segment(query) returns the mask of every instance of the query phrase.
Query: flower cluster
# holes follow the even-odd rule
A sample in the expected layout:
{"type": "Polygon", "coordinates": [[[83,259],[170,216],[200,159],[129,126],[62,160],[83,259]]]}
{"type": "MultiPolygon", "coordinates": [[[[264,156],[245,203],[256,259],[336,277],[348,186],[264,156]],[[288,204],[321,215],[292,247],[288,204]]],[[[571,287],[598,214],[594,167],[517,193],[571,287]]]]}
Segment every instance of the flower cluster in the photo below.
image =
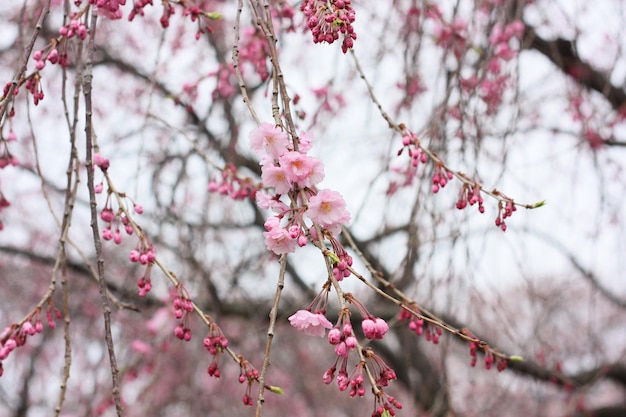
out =
{"type": "Polygon", "coordinates": [[[324,374],[322,378],[325,384],[330,384],[335,378],[336,371],[337,375],[337,383],[339,390],[343,391],[348,388],[350,381],[347,370],[349,352],[356,348],[358,343],[353,330],[350,320],[350,311],[346,309],[340,312],[338,321],[328,334],[328,342],[332,345],[337,356],[333,364],[324,374]],[[337,367],[341,360],[339,371],[337,371],[337,367]]]}
{"type": "MultiPolygon", "coordinates": [[[[377,355],[370,348],[366,349],[359,347],[350,321],[350,311],[346,309],[340,313],[338,322],[328,334],[329,343],[334,346],[337,357],[329,369],[324,373],[323,378],[324,383],[329,384],[336,378],[338,388],[341,392],[348,390],[351,397],[363,397],[365,392],[363,371],[368,367],[368,372],[374,376],[374,384],[372,388],[376,398],[374,416],[378,412],[383,413],[386,409],[389,415],[395,415],[395,409],[401,409],[403,404],[384,394],[383,387],[388,386],[389,382],[396,379],[396,373],[377,355]],[[357,348],[360,349],[360,359],[349,375],[347,369],[349,352],[357,348]]],[[[381,339],[389,328],[384,320],[370,316],[363,319],[362,326],[364,334],[371,339],[381,339]]]]}
{"type": "Polygon", "coordinates": [[[139,279],[137,285],[139,289],[139,296],[144,297],[148,294],[152,288],[152,284],[150,274],[153,264],[149,262],[144,273],[139,279]]]}
{"type": "MultiPolygon", "coordinates": [[[[120,227],[122,226],[127,235],[132,235],[134,230],[130,220],[123,209],[113,210],[110,200],[110,195],[108,195],[104,206],[100,213],[100,218],[107,224],[102,231],[102,238],[107,241],[113,240],[114,243],[121,244],[123,237],[120,227]]],[[[143,265],[154,261],[154,254],[148,253],[153,251],[148,249],[139,251],[138,249],[131,251],[130,258],[132,262],[139,262],[143,265]]],[[[143,207],[139,204],[133,202],[133,207],[136,214],[143,214],[143,207]]],[[[96,192],[101,191],[101,184],[98,183],[96,192]]]]}
{"type": "Polygon", "coordinates": [[[487,105],[487,114],[494,114],[501,105],[505,90],[509,82],[509,76],[501,72],[504,64],[516,57],[519,46],[513,46],[511,42],[521,40],[524,32],[524,24],[519,21],[515,21],[505,26],[499,25],[495,25],[489,39],[490,50],[493,51],[489,57],[482,74],[473,75],[469,78],[461,80],[461,88],[466,94],[473,95],[477,90],[479,98],[487,105]]]}
{"type": "MultiPolygon", "coordinates": [[[[318,191],[314,188],[324,177],[323,165],[321,161],[306,153],[310,148],[311,138],[303,132],[294,147],[287,134],[270,123],[263,123],[250,133],[250,148],[261,156],[262,178],[264,186],[274,188],[274,194],[257,193],[257,203],[261,208],[272,210],[277,214],[267,219],[264,232],[265,242],[268,249],[279,255],[295,251],[296,245],[303,246],[308,242],[307,232],[318,227],[327,236],[337,235],[341,229],[341,225],[346,223],[351,219],[343,197],[337,192],[326,189],[318,191]],[[298,206],[290,206],[280,199],[287,193],[298,206]],[[286,218],[287,223],[281,222],[286,218]]],[[[315,233],[314,239],[322,238],[315,233]]]]}
{"type": "Polygon", "coordinates": [[[193,304],[182,284],[178,284],[176,288],[176,293],[173,300],[174,314],[175,318],[181,322],[175,327],[174,333],[177,338],[184,341],[190,341],[192,336],[190,327],[189,326],[189,315],[194,309],[193,304]]]}
{"type": "Polygon", "coordinates": [[[450,23],[444,22],[441,16],[441,15],[434,14],[429,15],[434,18],[437,24],[435,31],[435,37],[437,44],[446,50],[451,51],[458,60],[465,52],[468,48],[467,39],[467,21],[461,18],[458,18],[450,23]]]}
{"type": "Polygon", "coordinates": [[[209,182],[208,187],[208,192],[215,192],[223,195],[227,195],[236,200],[242,200],[248,198],[254,199],[255,198],[258,187],[250,178],[241,178],[238,176],[236,167],[231,164],[227,164],[222,171],[220,180],[214,179],[209,182]]]}
{"type": "MultiPolygon", "coordinates": [[[[33,98],[34,105],[38,105],[40,101],[44,99],[45,95],[42,88],[41,83],[41,77],[39,72],[35,72],[29,77],[25,80],[24,86],[28,92],[30,92],[33,98]]],[[[16,88],[15,93],[17,96],[18,91],[16,88]]]]}
{"type": "MultiPolygon", "coordinates": [[[[404,309],[401,309],[398,316],[398,320],[402,322],[403,321],[408,321],[408,325],[409,329],[413,331],[418,336],[424,333],[424,320],[419,318],[412,314],[408,311],[404,309]]],[[[411,309],[419,314],[419,310],[415,304],[411,305],[411,309]]]]}
{"type": "Polygon", "coordinates": [[[393,397],[388,395],[381,389],[380,392],[375,395],[375,409],[371,416],[372,417],[392,417],[396,415],[395,409],[402,410],[402,403],[397,400],[393,397]]]}
{"type": "MultiPolygon", "coordinates": [[[[504,61],[508,61],[514,58],[518,54],[511,46],[511,40],[521,40],[523,36],[525,27],[523,22],[516,20],[505,26],[499,25],[495,25],[489,37],[489,43],[494,49],[494,59],[499,59],[504,61]]],[[[495,65],[499,69],[499,64],[493,64],[490,62],[489,66],[495,65]]],[[[500,71],[491,71],[495,73],[500,71]]]]}
{"type": "Polygon", "coordinates": [[[16,136],[12,129],[5,139],[0,138],[0,169],[6,168],[8,166],[19,166],[19,161],[15,156],[11,154],[8,147],[8,143],[16,140],[16,136]]]}
{"type": "Polygon", "coordinates": [[[246,391],[242,399],[243,403],[248,406],[252,406],[253,404],[251,393],[251,388],[254,383],[259,381],[259,372],[246,360],[240,357],[240,369],[239,382],[243,384],[243,383],[247,383],[246,391]]]}
{"type": "Polygon", "coordinates": [[[330,344],[334,346],[334,350],[338,358],[342,358],[347,359],[349,352],[355,349],[357,345],[357,340],[354,333],[353,328],[349,320],[349,314],[347,313],[341,315],[335,327],[330,330],[328,334],[328,340],[330,344]],[[345,319],[341,319],[345,317],[345,319]]]}
{"type": "Polygon", "coordinates": [[[54,40],[49,46],[43,49],[34,52],[32,57],[35,62],[35,68],[39,71],[43,70],[46,64],[46,60],[52,64],[60,63],[64,67],[69,65],[66,54],[60,54],[58,49],[54,46],[56,43],[54,40]]]}
{"type": "Polygon", "coordinates": [[[365,306],[350,293],[346,293],[345,296],[346,301],[354,305],[362,316],[362,322],[361,326],[364,334],[368,339],[378,340],[382,339],[389,329],[389,327],[385,320],[374,316],[370,313],[365,306]]]}
{"type": "MultiPolygon", "coordinates": [[[[88,35],[88,31],[86,25],[78,20],[76,15],[74,15],[70,22],[64,26],[60,28],[59,32],[61,36],[65,37],[67,39],[77,37],[81,40],[85,40],[88,35]]],[[[58,62],[58,52],[56,49],[52,49],[48,55],[48,59],[52,64],[58,62]],[[55,59],[50,59],[50,54],[55,54],[55,59]]]]}
{"type": "Polygon", "coordinates": [[[342,46],[342,51],[345,53],[352,48],[356,39],[356,34],[352,25],[355,20],[355,11],[352,9],[350,0],[303,0],[300,6],[300,10],[304,13],[307,20],[307,25],[313,36],[314,43],[326,42],[330,44],[339,39],[340,33],[343,37],[342,46]]]}
{"type": "Polygon", "coordinates": [[[495,221],[495,225],[501,228],[502,231],[506,231],[507,227],[504,220],[512,215],[517,209],[513,201],[509,199],[504,203],[501,201],[498,202],[498,213],[495,221]]]}
{"type": "Polygon", "coordinates": [[[94,5],[98,8],[98,13],[112,20],[121,19],[122,15],[122,11],[121,6],[126,5],[126,0],[88,0],[88,3],[94,5]]]}
{"type": "MultiPolygon", "coordinates": [[[[2,361],[6,359],[17,348],[25,345],[28,336],[32,336],[43,332],[43,324],[41,318],[41,311],[38,307],[21,325],[14,324],[6,328],[0,335],[0,376],[4,375],[2,361]]],[[[54,329],[56,326],[53,316],[61,320],[61,312],[49,301],[46,312],[46,319],[49,328],[54,329]]]]}
{"type": "Polygon", "coordinates": [[[219,356],[228,346],[228,341],[216,323],[211,322],[209,326],[209,333],[203,341],[204,346],[212,356],[212,361],[207,369],[207,373],[211,376],[217,378],[221,376],[217,361],[219,356]]]}
{"type": "MultiPolygon", "coordinates": [[[[402,147],[398,150],[397,155],[401,155],[406,148],[411,159],[410,166],[404,170],[396,169],[391,170],[405,177],[403,185],[392,180],[386,193],[390,195],[397,191],[400,186],[410,186],[413,182],[412,177],[416,174],[418,166],[427,162],[429,158],[434,162],[431,191],[435,194],[457,176],[462,184],[456,204],[456,208],[461,210],[469,206],[477,205],[479,213],[485,213],[484,202],[481,192],[483,187],[477,180],[473,180],[461,172],[451,171],[438,156],[431,153],[423,148],[417,136],[403,125],[399,125],[403,132],[402,147]]],[[[498,200],[498,213],[494,224],[504,232],[507,228],[505,219],[509,217],[517,210],[515,202],[497,190],[487,193],[498,200]]],[[[525,207],[529,208],[536,208],[542,206],[545,202],[541,202],[525,207]]],[[[438,340],[437,334],[432,333],[433,341],[438,340]]],[[[423,327],[413,324],[416,329],[423,327]]],[[[409,319],[410,313],[406,313],[408,316],[403,319],[409,319]]],[[[410,319],[410,323],[414,323],[414,319],[410,319]]],[[[428,337],[431,332],[426,332],[428,337]]]]}
{"type": "Polygon", "coordinates": [[[239,47],[239,54],[240,60],[253,66],[255,71],[259,76],[262,81],[268,80],[270,74],[269,73],[267,65],[267,57],[269,56],[267,48],[267,41],[259,29],[252,27],[248,27],[243,29],[242,30],[242,38],[239,47]]]}
{"type": "Polygon", "coordinates": [[[480,213],[484,213],[483,199],[480,192],[481,186],[477,183],[470,185],[464,183],[460,191],[459,198],[456,204],[456,208],[460,210],[464,209],[469,204],[470,206],[478,204],[478,209],[480,213]]]}
{"type": "MultiPolygon", "coordinates": [[[[121,244],[123,239],[124,234],[120,230],[122,227],[127,235],[132,235],[137,231],[137,242],[135,248],[129,252],[129,260],[134,263],[138,263],[147,267],[144,272],[137,282],[139,296],[145,297],[152,288],[152,284],[150,275],[152,267],[156,259],[155,249],[151,242],[143,233],[139,227],[135,225],[129,217],[129,207],[131,204],[135,213],[139,215],[143,214],[143,209],[142,205],[132,201],[128,196],[109,189],[104,206],[100,212],[100,218],[107,224],[102,230],[102,238],[106,241],[112,241],[116,244],[121,244]],[[130,201],[130,205],[126,203],[115,211],[113,208],[110,196],[114,194],[125,200],[130,201]]],[[[106,171],[110,165],[109,159],[96,152],[93,156],[94,166],[98,166],[102,171],[106,171]]],[[[94,186],[96,194],[102,193],[104,187],[102,182],[94,186]]]]}
{"type": "MultiPolygon", "coordinates": [[[[408,321],[408,326],[416,335],[420,335],[424,334],[426,341],[432,342],[434,344],[438,344],[443,332],[441,328],[433,325],[428,325],[423,322],[425,321],[405,309],[401,309],[398,315],[398,320],[402,322],[404,321],[408,321]]],[[[419,309],[413,302],[410,306],[411,310],[419,314],[421,313],[419,309]]]]}
{"type": "Polygon", "coordinates": [[[444,167],[442,163],[436,163],[435,166],[434,173],[432,179],[432,192],[437,193],[440,189],[445,187],[448,182],[454,178],[453,174],[444,167]]]}
{"type": "MultiPolygon", "coordinates": [[[[507,360],[504,358],[500,358],[496,359],[494,355],[489,346],[485,345],[482,348],[484,352],[484,358],[485,368],[489,371],[492,367],[493,363],[496,363],[496,369],[500,372],[504,371],[507,366],[507,360]]],[[[479,347],[478,343],[472,341],[469,343],[471,362],[471,366],[475,367],[477,363],[477,351],[479,347]]]]}

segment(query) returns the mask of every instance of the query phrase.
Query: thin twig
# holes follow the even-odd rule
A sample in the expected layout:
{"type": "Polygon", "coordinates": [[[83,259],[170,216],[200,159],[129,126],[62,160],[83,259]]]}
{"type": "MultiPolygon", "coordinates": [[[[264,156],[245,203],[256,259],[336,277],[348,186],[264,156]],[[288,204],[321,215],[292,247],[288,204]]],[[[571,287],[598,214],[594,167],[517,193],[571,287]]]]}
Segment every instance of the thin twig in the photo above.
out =
{"type": "Polygon", "coordinates": [[[123,410],[118,377],[119,371],[117,363],[112,335],[110,318],[111,312],[109,297],[106,288],[104,264],[102,253],[102,244],[98,224],[97,205],[95,197],[94,181],[93,144],[94,129],[92,117],[93,113],[92,106],[93,59],[95,50],[95,39],[97,24],[97,10],[94,6],[91,12],[90,31],[85,69],[83,79],[83,92],[85,104],[86,161],[86,165],[88,180],[89,198],[91,213],[91,225],[96,255],[99,289],[103,310],[106,344],[109,356],[112,380],[112,393],[118,417],[123,417],[123,410]]]}

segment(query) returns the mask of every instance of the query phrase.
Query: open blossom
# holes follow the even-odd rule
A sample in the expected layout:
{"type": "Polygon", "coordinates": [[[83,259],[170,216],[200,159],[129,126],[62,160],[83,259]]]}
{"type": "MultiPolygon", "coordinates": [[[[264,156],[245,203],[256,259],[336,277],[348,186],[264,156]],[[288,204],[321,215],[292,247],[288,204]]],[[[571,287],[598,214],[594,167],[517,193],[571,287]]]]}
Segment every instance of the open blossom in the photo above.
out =
{"type": "Polygon", "coordinates": [[[274,165],[273,161],[266,159],[262,161],[262,180],[265,187],[274,187],[276,194],[286,194],[292,187],[292,185],[288,178],[286,171],[282,166],[274,165]]]}
{"type": "Polygon", "coordinates": [[[307,310],[299,310],[288,318],[292,326],[308,335],[323,337],[325,336],[325,329],[329,329],[333,327],[331,322],[321,313],[312,313],[307,310]]]}
{"type": "Polygon", "coordinates": [[[280,220],[276,217],[269,217],[264,224],[267,231],[263,233],[265,240],[266,247],[278,255],[294,252],[295,250],[296,241],[288,231],[279,225],[280,220]]]}
{"type": "Polygon", "coordinates": [[[310,198],[308,207],[306,214],[313,222],[328,228],[349,222],[350,220],[350,214],[346,209],[346,205],[344,200],[340,193],[327,189],[323,189],[314,196],[310,198]]]}
{"type": "Polygon", "coordinates": [[[283,154],[279,160],[281,167],[283,167],[288,178],[293,184],[297,184],[301,187],[310,187],[317,184],[324,178],[324,172],[322,162],[316,158],[303,153],[294,151],[290,151],[283,154]]]}
{"type": "Polygon", "coordinates": [[[299,136],[298,149],[301,152],[308,152],[311,148],[311,143],[313,139],[313,134],[309,132],[301,131],[299,136]]]}
{"type": "Polygon", "coordinates": [[[284,203],[275,197],[268,194],[259,191],[256,195],[257,204],[260,208],[265,209],[271,209],[278,213],[282,213],[288,211],[289,207],[284,203]]]}
{"type": "Polygon", "coordinates": [[[251,149],[260,155],[266,155],[273,159],[278,159],[281,155],[287,151],[287,147],[289,142],[287,134],[275,126],[269,123],[261,123],[258,127],[250,132],[249,136],[251,149]]]}

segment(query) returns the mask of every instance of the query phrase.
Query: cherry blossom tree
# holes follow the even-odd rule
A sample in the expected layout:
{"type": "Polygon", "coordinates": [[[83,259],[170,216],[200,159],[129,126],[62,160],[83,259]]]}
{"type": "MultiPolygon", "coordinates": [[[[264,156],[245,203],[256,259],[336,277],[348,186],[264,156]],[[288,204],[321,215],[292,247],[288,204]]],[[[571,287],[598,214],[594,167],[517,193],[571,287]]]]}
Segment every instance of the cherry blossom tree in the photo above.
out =
{"type": "Polygon", "coordinates": [[[389,1],[313,0],[237,0],[12,0],[1,4],[0,74],[5,82],[0,107],[0,410],[7,416],[273,415],[576,416],[623,416],[626,412],[624,249],[626,114],[624,8],[619,0],[594,4],[532,0],[389,1]]]}

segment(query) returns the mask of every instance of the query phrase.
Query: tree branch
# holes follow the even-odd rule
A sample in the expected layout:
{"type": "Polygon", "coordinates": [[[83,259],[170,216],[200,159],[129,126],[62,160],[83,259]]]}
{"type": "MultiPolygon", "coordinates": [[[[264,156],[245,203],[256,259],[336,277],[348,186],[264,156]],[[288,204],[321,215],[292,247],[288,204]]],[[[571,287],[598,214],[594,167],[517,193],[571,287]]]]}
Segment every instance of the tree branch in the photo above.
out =
{"type": "MultiPolygon", "coordinates": [[[[532,26],[526,25],[523,41],[523,48],[536,50],[548,58],[554,64],[566,74],[582,85],[603,95],[615,110],[619,112],[626,112],[626,93],[623,88],[615,87],[609,79],[608,75],[601,72],[596,69],[579,57],[575,42],[560,38],[553,40],[547,40],[538,35],[532,26]]],[[[613,145],[626,146],[623,142],[614,142],[613,145]]]]}

